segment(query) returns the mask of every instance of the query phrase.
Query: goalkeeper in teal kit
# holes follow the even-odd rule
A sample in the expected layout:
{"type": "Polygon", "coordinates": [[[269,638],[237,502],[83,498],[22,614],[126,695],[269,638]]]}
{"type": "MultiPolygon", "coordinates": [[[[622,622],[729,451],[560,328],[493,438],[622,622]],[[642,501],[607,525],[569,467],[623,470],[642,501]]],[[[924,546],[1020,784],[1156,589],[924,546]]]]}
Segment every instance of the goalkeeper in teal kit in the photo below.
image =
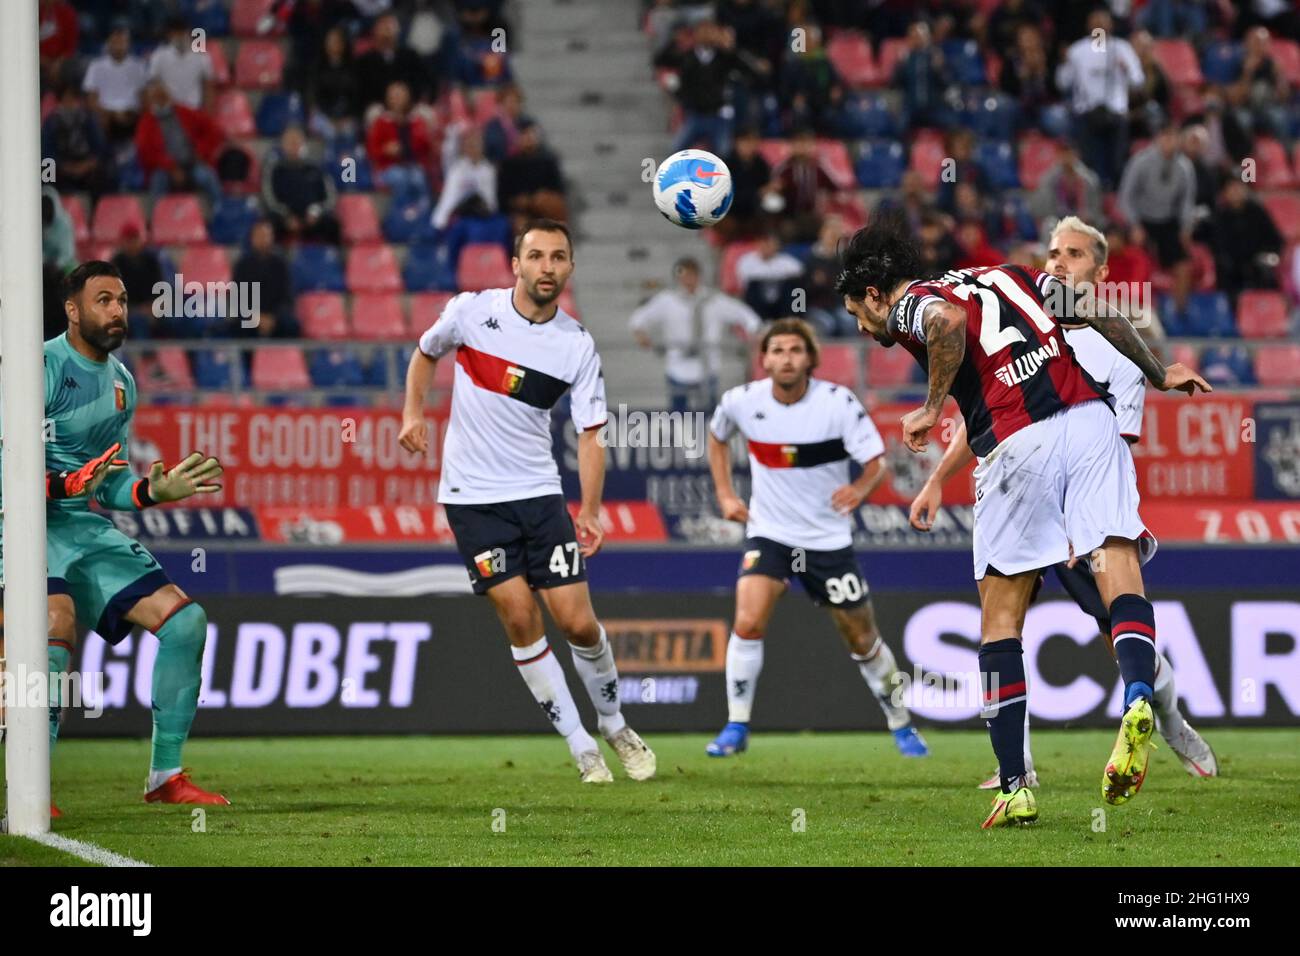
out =
{"type": "MultiPolygon", "coordinates": [[[[196,452],[168,470],[156,461],[145,479],[132,476],[125,459],[137,390],[130,372],[111,353],[121,345],[127,333],[127,296],[117,269],[105,261],[89,261],[70,272],[63,285],[68,331],[44,345],[48,592],[49,596],[48,664],[51,676],[67,671],[78,623],[116,644],[138,624],[158,636],[159,646],[152,677],[152,757],[145,797],[147,802],[227,804],[227,798],[194,785],[181,762],[181,752],[196,713],[207,624],[204,610],[171,581],[148,550],[119,531],[108,518],[89,509],[90,498],[109,510],[134,510],[219,490],[222,470],[217,460],[196,452]]],[[[62,701],[50,700],[50,745],[56,744],[62,701]]],[[[67,682],[51,681],[52,695],[67,682]]]]}

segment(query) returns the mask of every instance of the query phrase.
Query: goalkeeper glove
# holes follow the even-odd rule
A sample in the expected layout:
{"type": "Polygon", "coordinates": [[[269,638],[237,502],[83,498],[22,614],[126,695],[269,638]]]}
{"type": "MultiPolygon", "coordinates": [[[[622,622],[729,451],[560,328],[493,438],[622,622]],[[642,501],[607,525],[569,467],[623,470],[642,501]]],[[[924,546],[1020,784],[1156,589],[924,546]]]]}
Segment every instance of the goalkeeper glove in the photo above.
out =
{"type": "Polygon", "coordinates": [[[220,490],[222,485],[212,483],[224,473],[216,457],[205,457],[201,452],[194,452],[169,470],[165,470],[162,461],[154,461],[145,485],[149,503],[165,503],[181,500],[197,493],[212,493],[220,490]]]}
{"type": "Polygon", "coordinates": [[[114,443],[110,448],[75,471],[46,472],[46,484],[47,498],[58,499],[93,496],[99,485],[111,474],[128,468],[129,462],[112,457],[121,449],[121,443],[114,443]]]}

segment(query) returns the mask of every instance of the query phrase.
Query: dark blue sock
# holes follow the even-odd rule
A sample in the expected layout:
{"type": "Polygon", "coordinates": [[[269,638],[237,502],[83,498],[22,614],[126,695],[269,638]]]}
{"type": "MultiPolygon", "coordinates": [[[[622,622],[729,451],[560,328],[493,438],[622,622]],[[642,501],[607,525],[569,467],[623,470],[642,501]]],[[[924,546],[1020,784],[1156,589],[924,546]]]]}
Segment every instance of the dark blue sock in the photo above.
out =
{"type": "Polygon", "coordinates": [[[1125,688],[1125,710],[1140,696],[1152,700],[1156,665],[1154,612],[1151,603],[1144,597],[1134,594],[1122,594],[1112,601],[1110,608],[1115,653],[1125,688]]]}
{"type": "Polygon", "coordinates": [[[1022,642],[1015,637],[982,644],[979,651],[979,663],[984,694],[984,715],[994,751],[999,763],[1003,793],[1011,793],[1011,781],[1025,773],[1024,758],[1024,722],[1027,703],[1022,642]]]}

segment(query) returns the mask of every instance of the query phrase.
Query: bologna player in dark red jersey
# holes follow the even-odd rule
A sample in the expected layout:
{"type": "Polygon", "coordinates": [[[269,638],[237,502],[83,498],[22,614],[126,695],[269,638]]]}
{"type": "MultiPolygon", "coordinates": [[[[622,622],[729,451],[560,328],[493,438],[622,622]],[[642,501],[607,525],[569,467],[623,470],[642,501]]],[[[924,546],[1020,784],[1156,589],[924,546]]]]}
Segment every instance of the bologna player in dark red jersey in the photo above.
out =
{"type": "Polygon", "coordinates": [[[904,220],[895,214],[879,215],[847,243],[837,287],[862,330],[887,347],[901,343],[927,371],[929,387],[925,405],[903,417],[904,442],[915,452],[925,448],[948,395],[954,396],[965,420],[969,445],[977,457],[974,556],[982,609],[980,668],[985,685],[986,717],[1003,784],[984,828],[1036,820],[1037,805],[1026,783],[1022,742],[1027,701],[1020,633],[1039,570],[1091,554],[1101,594],[1109,609],[1116,654],[1125,688],[1125,715],[1103,777],[1103,799],[1119,805],[1135,794],[1144,780],[1154,724],[1151,706],[1155,670],[1154,613],[1143,589],[1139,541],[1145,530],[1139,515],[1135,468],[1102,387],[1076,361],[1056,317],[1083,317],[1160,390],[1211,391],[1208,383],[1180,364],[1163,367],[1124,316],[1075,298],[1069,286],[1039,270],[1015,265],[963,270],[922,281],[920,252],[904,220]]]}
{"type": "Polygon", "coordinates": [[[572,648],[574,665],[597,712],[599,729],[635,781],[654,776],[656,757],[621,716],[617,671],[611,646],[592,608],[584,563],[599,549],[603,536],[599,516],[606,456],[596,431],[606,422],[606,396],[599,358],[591,335],[556,303],[574,269],[568,229],[559,222],[542,219],[526,223],[515,242],[514,287],[458,294],[421,338],[408,367],[401,445],[423,454],[429,441],[422,407],[439,357],[452,353],[456,362],[451,414],[444,442],[439,496],[476,593],[488,595],[508,636],[517,668],[545,714],[569,746],[584,782],[607,783],[613,780],[595,741],[582,725],[563,672],[546,639],[534,589],[572,648]],[[551,409],[569,391],[572,419],[580,434],[578,453],[582,500],[576,523],[568,515],[551,443],[551,409]]]}

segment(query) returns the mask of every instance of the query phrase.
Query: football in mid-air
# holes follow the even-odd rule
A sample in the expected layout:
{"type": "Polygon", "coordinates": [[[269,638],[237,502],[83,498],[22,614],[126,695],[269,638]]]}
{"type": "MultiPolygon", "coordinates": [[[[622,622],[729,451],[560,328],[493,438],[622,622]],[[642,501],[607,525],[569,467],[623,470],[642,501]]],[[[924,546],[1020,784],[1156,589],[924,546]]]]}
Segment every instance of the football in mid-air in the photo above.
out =
{"type": "Polygon", "coordinates": [[[732,203],[733,189],[731,174],[722,160],[708,151],[696,149],[686,149],[669,156],[659,167],[653,183],[653,195],[656,206],[669,221],[689,229],[698,229],[715,224],[725,217],[732,203]]]}

